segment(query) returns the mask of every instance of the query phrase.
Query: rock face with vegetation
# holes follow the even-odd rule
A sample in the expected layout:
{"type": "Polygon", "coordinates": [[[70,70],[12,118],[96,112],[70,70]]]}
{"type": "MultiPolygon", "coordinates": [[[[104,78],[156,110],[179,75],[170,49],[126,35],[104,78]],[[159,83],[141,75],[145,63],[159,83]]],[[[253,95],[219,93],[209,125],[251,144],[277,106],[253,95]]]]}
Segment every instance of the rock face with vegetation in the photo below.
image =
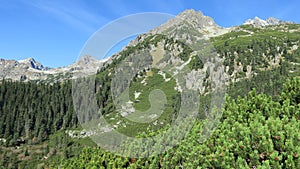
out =
{"type": "MultiPolygon", "coordinates": [[[[61,69],[63,73],[78,71],[88,72],[84,68],[99,66],[95,80],[96,87],[95,93],[99,110],[110,125],[99,128],[102,131],[82,129],[73,106],[72,89],[71,76],[57,77],[48,76],[38,82],[28,80],[24,82],[7,80],[3,79],[0,86],[0,166],[7,168],[27,167],[32,168],[37,166],[71,168],[232,168],[300,168],[300,79],[300,51],[299,47],[300,31],[300,25],[288,22],[279,21],[273,18],[263,21],[257,19],[247,21],[247,24],[231,28],[223,28],[215,24],[213,19],[193,10],[187,10],[177,16],[161,26],[145,34],[140,35],[119,53],[112,56],[105,62],[94,61],[87,57],[69,67],[61,69]],[[100,147],[96,147],[88,136],[92,136],[98,132],[108,133],[114,130],[132,137],[151,137],[162,132],[169,127],[178,113],[181,101],[180,95],[182,91],[175,73],[185,69],[191,70],[185,77],[187,88],[197,90],[200,100],[199,115],[193,127],[181,143],[158,156],[139,159],[123,157],[106,151],[100,147]],[[142,52],[150,64],[144,67],[134,76],[129,87],[129,101],[121,105],[114,105],[112,86],[114,77],[119,70],[117,66],[125,60],[129,65],[132,61],[130,57],[142,52]],[[205,128],[206,118],[209,114],[208,108],[211,102],[212,93],[218,84],[214,84],[214,79],[218,79],[221,75],[225,82],[227,91],[221,122],[208,140],[202,144],[201,132],[210,128],[205,128]],[[133,116],[135,110],[145,111],[152,107],[148,99],[151,90],[159,89],[167,93],[163,112],[159,108],[140,116],[135,116],[136,121],[131,121],[124,117],[133,116]],[[148,123],[138,123],[142,118],[147,116],[153,120],[148,123]],[[160,70],[169,65],[176,66],[170,71],[160,70]],[[219,68],[223,69],[220,75],[219,68]]],[[[129,154],[139,151],[138,143],[132,142],[129,147],[129,154]]],[[[8,61],[12,71],[24,62],[8,61]]],[[[84,122],[92,122],[95,117],[87,112],[84,116],[84,122]]],[[[150,147],[168,149],[168,145],[157,142],[150,147]]],[[[51,71],[39,65],[29,68],[44,72],[51,71]]],[[[170,140],[180,133],[174,133],[165,139],[170,140]]],[[[7,64],[7,61],[1,60],[1,65],[7,64]]],[[[80,78],[76,77],[80,80],[85,80],[91,77],[80,78]]],[[[182,127],[182,133],[187,132],[182,127]]]]}

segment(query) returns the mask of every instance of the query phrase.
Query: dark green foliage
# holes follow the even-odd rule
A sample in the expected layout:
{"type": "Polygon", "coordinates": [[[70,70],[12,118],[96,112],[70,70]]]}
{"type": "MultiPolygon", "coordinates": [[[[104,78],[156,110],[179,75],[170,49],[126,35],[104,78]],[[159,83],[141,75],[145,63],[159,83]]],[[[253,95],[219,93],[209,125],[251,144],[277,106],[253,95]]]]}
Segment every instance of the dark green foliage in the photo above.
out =
{"type": "Polygon", "coordinates": [[[278,98],[278,94],[283,90],[283,85],[286,80],[290,78],[290,75],[286,73],[281,73],[281,67],[270,71],[271,70],[263,71],[259,71],[259,74],[250,79],[244,79],[238,82],[232,83],[231,84],[228,89],[227,92],[231,97],[236,98],[239,96],[243,97],[249,92],[255,88],[258,93],[263,93],[270,96],[274,97],[275,98],[273,99],[278,98]]]}
{"type": "MultiPolygon", "coordinates": [[[[233,99],[229,97],[226,98],[226,104],[222,118],[221,123],[210,138],[204,143],[199,142],[204,121],[198,121],[185,139],[177,146],[161,155],[142,159],[124,158],[105,151],[98,148],[94,149],[88,148],[83,151],[80,157],[67,160],[62,165],[63,168],[76,168],[79,166],[90,168],[94,167],[99,168],[103,167],[122,168],[126,167],[129,168],[178,168],[182,167],[187,168],[195,168],[199,167],[206,168],[257,168],[261,167],[274,168],[300,168],[300,118],[299,114],[300,110],[299,102],[297,100],[299,91],[300,81],[297,77],[286,83],[283,91],[277,102],[264,94],[258,94],[254,89],[244,98],[233,99]]],[[[133,147],[138,145],[132,144],[133,147]]]]}
{"type": "MultiPolygon", "coordinates": [[[[289,81],[290,77],[299,75],[299,69],[289,62],[299,62],[298,57],[297,50],[292,53],[288,54],[287,50],[300,38],[298,33],[290,34],[281,32],[277,30],[263,30],[248,26],[243,26],[241,28],[254,32],[254,36],[246,37],[249,33],[243,32],[235,32],[216,38],[215,45],[220,56],[225,58],[224,65],[229,67],[230,76],[234,71],[234,62],[242,63],[243,67],[242,71],[237,78],[244,78],[247,71],[247,65],[251,65],[253,73],[251,79],[243,79],[230,85],[228,93],[232,96],[226,98],[226,106],[222,118],[222,122],[209,140],[203,144],[198,142],[201,137],[202,127],[204,122],[205,116],[210,100],[210,95],[201,97],[203,105],[200,109],[200,116],[194,127],[188,136],[181,144],[161,155],[149,158],[141,159],[130,159],[117,156],[112,153],[99,149],[85,149],[80,157],[71,159],[64,162],[63,167],[68,168],[75,168],[79,166],[90,168],[94,167],[99,168],[125,168],[196,168],[199,166],[203,168],[252,168],[256,167],[275,168],[299,168],[300,164],[299,155],[300,151],[299,120],[299,92],[299,79],[295,78],[289,81]],[[275,67],[270,66],[270,60],[274,59],[277,54],[282,54],[284,59],[280,60],[279,66],[275,67]],[[292,68],[295,72],[291,73],[292,68]],[[264,55],[268,57],[261,57],[264,55]]],[[[189,65],[191,69],[203,67],[203,63],[193,57],[189,65]]],[[[187,48],[178,56],[183,60],[186,60],[192,51],[187,48]]],[[[164,36],[158,36],[153,42],[157,43],[164,36]]],[[[144,41],[143,46],[148,45],[150,41],[144,41]]],[[[138,145],[133,142],[131,149],[138,145]]],[[[206,72],[208,77],[210,72],[206,72]]],[[[143,136],[147,136],[144,132],[143,136]]],[[[149,135],[154,134],[150,132],[149,135]]]]}
{"type": "Polygon", "coordinates": [[[6,138],[8,146],[18,144],[18,140],[23,139],[30,144],[38,143],[47,139],[49,135],[54,133],[59,130],[78,126],[77,119],[73,109],[73,104],[71,94],[71,82],[60,83],[56,83],[52,85],[46,84],[38,84],[31,82],[26,83],[22,82],[12,82],[3,80],[0,85],[0,138],[6,138]]]}
{"type": "Polygon", "coordinates": [[[220,57],[224,58],[224,66],[229,66],[229,72],[230,76],[234,70],[234,63],[240,63],[244,66],[243,71],[246,72],[246,66],[249,65],[252,67],[252,71],[256,72],[262,70],[271,69],[275,68],[269,64],[274,62],[274,60],[278,59],[278,56],[284,57],[286,60],[285,64],[289,65],[291,70],[296,74],[300,75],[299,67],[291,66],[295,64],[289,62],[299,62],[300,58],[299,52],[299,48],[295,51],[289,52],[293,46],[299,44],[300,35],[299,31],[282,31],[291,27],[299,27],[299,25],[282,25],[279,27],[269,27],[260,29],[247,25],[241,26],[239,31],[233,31],[224,35],[212,39],[212,40],[218,53],[220,54],[220,57]],[[250,35],[249,30],[251,33],[250,35]]]}
{"type": "Polygon", "coordinates": [[[189,59],[190,55],[193,51],[189,46],[185,45],[183,46],[183,50],[179,55],[179,56],[183,61],[187,61],[189,59]]]}
{"type": "Polygon", "coordinates": [[[204,63],[202,61],[199,56],[193,56],[189,64],[189,66],[191,70],[196,69],[194,70],[202,69],[204,67],[204,63]]]}

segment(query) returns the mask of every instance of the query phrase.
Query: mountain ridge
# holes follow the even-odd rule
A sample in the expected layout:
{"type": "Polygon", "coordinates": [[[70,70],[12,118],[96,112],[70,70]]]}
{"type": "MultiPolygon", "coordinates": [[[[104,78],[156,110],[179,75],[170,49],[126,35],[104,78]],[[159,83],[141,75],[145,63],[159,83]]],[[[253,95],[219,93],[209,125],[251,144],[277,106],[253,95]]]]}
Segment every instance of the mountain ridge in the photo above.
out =
{"type": "MultiPolygon", "coordinates": [[[[190,46],[194,42],[203,39],[208,39],[222,35],[235,30],[239,30],[239,26],[227,28],[222,27],[216,24],[212,17],[206,16],[200,11],[196,11],[193,9],[189,9],[180,13],[175,17],[169,20],[165,23],[145,34],[140,35],[123,48],[124,51],[130,46],[134,46],[145,39],[147,37],[156,34],[164,34],[174,38],[174,39],[182,41],[190,46]]],[[[73,64],[62,67],[54,68],[46,67],[32,57],[22,60],[10,60],[0,59],[0,78],[9,78],[13,80],[23,80],[26,76],[25,80],[43,80],[47,79],[49,75],[52,77],[57,75],[66,74],[88,75],[96,72],[96,69],[105,62],[114,59],[114,55],[102,61],[97,60],[91,56],[83,56],[75,62],[73,64]]],[[[271,25],[291,24],[295,22],[284,21],[271,17],[265,20],[255,17],[256,18],[247,20],[241,25],[252,25],[255,27],[263,27],[271,25]]],[[[68,76],[68,78],[75,78],[78,76],[68,76]]],[[[115,56],[119,56],[118,52],[115,56]]]]}
{"type": "MultiPolygon", "coordinates": [[[[83,56],[73,63],[67,66],[60,67],[56,68],[52,68],[44,66],[33,58],[31,57],[24,59],[20,60],[6,59],[0,58],[0,78],[9,79],[16,81],[41,80],[45,80],[50,77],[53,78],[53,76],[62,76],[66,75],[66,78],[71,78],[71,79],[91,74],[96,72],[98,68],[102,63],[107,60],[97,60],[91,56],[83,56]]],[[[58,78],[54,81],[59,80],[58,78]]],[[[61,80],[65,79],[63,77],[61,80]]]]}
{"type": "Polygon", "coordinates": [[[285,21],[272,17],[270,17],[266,19],[265,20],[260,18],[257,16],[256,16],[252,19],[248,19],[242,24],[245,25],[253,25],[255,27],[262,27],[275,25],[286,24],[294,24],[294,22],[289,21],[285,21]]]}

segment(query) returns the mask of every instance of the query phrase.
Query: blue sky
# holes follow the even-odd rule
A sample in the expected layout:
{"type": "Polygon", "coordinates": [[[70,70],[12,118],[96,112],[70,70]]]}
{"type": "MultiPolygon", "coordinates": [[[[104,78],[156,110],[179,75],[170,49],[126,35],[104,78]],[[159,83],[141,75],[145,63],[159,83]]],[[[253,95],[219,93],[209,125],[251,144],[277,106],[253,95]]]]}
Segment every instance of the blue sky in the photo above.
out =
{"type": "Polygon", "coordinates": [[[116,19],[131,14],[146,12],[161,12],[175,15],[187,9],[201,10],[204,14],[213,18],[217,24],[224,27],[228,27],[241,24],[247,19],[257,16],[264,19],[271,16],[284,20],[294,21],[300,24],[300,14],[298,9],[300,6],[300,0],[251,0],[171,0],[73,0],[53,0],[49,1],[39,0],[0,0],[0,58],[11,59],[23,59],[32,57],[39,61],[46,66],[55,67],[68,65],[76,61],[82,48],[91,35],[102,27],[116,19]]]}

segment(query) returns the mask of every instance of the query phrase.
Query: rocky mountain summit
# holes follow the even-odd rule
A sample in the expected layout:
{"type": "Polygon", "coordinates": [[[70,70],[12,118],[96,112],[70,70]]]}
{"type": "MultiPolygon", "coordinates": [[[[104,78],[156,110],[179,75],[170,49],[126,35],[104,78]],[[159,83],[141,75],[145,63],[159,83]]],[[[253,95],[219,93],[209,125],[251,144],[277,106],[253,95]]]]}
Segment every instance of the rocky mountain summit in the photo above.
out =
{"type": "Polygon", "coordinates": [[[261,27],[273,25],[288,24],[293,24],[293,22],[287,21],[283,21],[273,17],[268,18],[265,20],[262,19],[256,16],[255,18],[246,20],[243,24],[244,25],[252,25],[256,27],[261,27]]]}
{"type": "Polygon", "coordinates": [[[22,64],[32,68],[32,69],[43,70],[47,70],[51,69],[49,67],[45,67],[40,63],[35,60],[36,59],[29,57],[31,58],[28,58],[23,60],[19,60],[17,61],[21,66],[22,64]]]}
{"type": "Polygon", "coordinates": [[[180,29],[188,26],[198,31],[202,34],[206,34],[210,35],[210,33],[215,33],[224,28],[223,28],[216,24],[212,18],[208,16],[206,16],[200,11],[196,11],[192,9],[183,12],[178,15],[174,18],[169,20],[169,21],[150,32],[153,33],[161,33],[170,32],[172,28],[173,29],[180,29]]]}
{"type": "Polygon", "coordinates": [[[24,68],[22,69],[27,69],[31,68],[29,69],[43,70],[43,71],[51,69],[48,67],[44,67],[41,63],[37,62],[34,58],[26,58],[28,59],[21,60],[15,61],[17,60],[10,60],[0,59],[0,64],[1,68],[8,68],[17,67],[21,69],[24,68]]]}
{"type": "Polygon", "coordinates": [[[189,44],[193,43],[198,40],[204,39],[208,39],[212,37],[219,36],[228,32],[233,29],[229,28],[225,28],[220,26],[216,24],[212,18],[204,15],[201,11],[195,11],[194,9],[190,9],[184,11],[168,21],[160,26],[143,35],[138,36],[138,38],[130,42],[128,46],[132,46],[142,41],[147,37],[156,34],[162,34],[184,42],[185,43],[189,44]]]}
{"type": "Polygon", "coordinates": [[[27,58],[27,59],[17,61],[15,60],[10,60],[0,59],[0,78],[3,78],[15,80],[24,80],[28,77],[25,75],[29,75],[30,73],[31,79],[37,79],[40,77],[39,76],[37,72],[41,71],[40,72],[49,70],[51,68],[45,67],[40,63],[35,60],[36,59],[31,58],[27,58]]]}

